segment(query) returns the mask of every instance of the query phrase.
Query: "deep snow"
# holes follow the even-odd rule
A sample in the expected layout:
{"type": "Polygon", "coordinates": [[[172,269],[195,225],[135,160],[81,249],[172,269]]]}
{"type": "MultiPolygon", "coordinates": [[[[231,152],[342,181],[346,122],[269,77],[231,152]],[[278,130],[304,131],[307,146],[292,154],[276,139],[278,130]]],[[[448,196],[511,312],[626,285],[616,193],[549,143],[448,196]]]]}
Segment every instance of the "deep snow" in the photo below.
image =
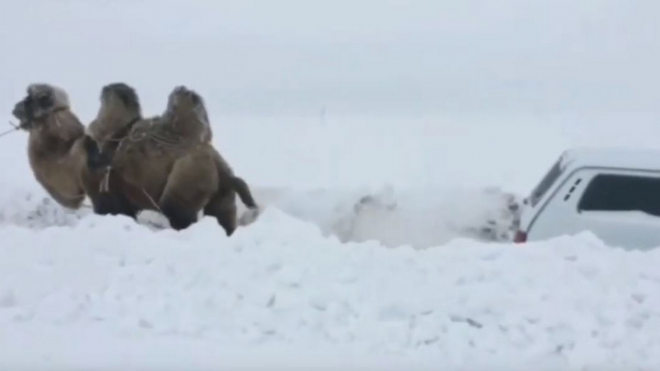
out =
{"type": "Polygon", "coordinates": [[[256,1],[190,2],[187,9],[175,1],[98,2],[30,0],[4,5],[0,20],[0,86],[0,118],[9,121],[11,107],[31,81],[58,83],[70,92],[74,111],[87,123],[96,113],[101,85],[120,80],[136,86],[148,115],[160,112],[171,88],[183,82],[206,98],[218,148],[250,186],[264,208],[261,217],[228,239],[214,221],[208,218],[179,233],[123,218],[93,216],[89,209],[67,212],[49,200],[28,170],[25,132],[0,137],[0,368],[6,369],[168,368],[251,369],[301,368],[458,369],[556,370],[651,369],[659,368],[659,251],[635,252],[605,246],[589,232],[521,246],[509,243],[517,219],[509,204],[525,196],[565,147],[588,145],[660,147],[658,74],[646,72],[660,63],[656,21],[657,2],[561,1],[548,8],[510,0],[495,6],[473,2],[419,2],[407,8],[395,2],[328,2],[323,5],[283,0],[276,5],[256,1]]]}
{"type": "Polygon", "coordinates": [[[11,226],[0,227],[0,273],[0,342],[0,362],[4,368],[29,367],[163,367],[240,365],[267,368],[288,364],[331,367],[336,362],[354,367],[350,360],[393,367],[389,360],[433,368],[470,369],[481,368],[588,369],[650,367],[658,365],[658,281],[659,252],[629,252],[604,246],[588,233],[520,247],[508,244],[485,245],[458,238],[440,247],[420,251],[405,247],[387,249],[375,242],[343,244],[334,237],[323,237],[318,227],[269,207],[255,223],[227,239],[209,218],[180,233],[169,230],[153,231],[122,217],[104,218],[90,215],[72,228],[49,228],[37,231],[11,226]]]}

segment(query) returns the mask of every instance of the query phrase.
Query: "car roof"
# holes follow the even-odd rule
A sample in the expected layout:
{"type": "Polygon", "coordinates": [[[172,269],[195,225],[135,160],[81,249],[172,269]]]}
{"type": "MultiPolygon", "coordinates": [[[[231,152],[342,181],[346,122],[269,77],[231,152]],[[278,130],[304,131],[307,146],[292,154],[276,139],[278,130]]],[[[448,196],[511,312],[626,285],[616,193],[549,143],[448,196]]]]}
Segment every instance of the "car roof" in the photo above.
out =
{"type": "Polygon", "coordinates": [[[619,168],[626,168],[648,170],[660,170],[660,149],[640,148],[614,147],[578,147],[567,150],[562,154],[561,159],[562,167],[569,168],[575,168],[593,166],[619,168]]]}

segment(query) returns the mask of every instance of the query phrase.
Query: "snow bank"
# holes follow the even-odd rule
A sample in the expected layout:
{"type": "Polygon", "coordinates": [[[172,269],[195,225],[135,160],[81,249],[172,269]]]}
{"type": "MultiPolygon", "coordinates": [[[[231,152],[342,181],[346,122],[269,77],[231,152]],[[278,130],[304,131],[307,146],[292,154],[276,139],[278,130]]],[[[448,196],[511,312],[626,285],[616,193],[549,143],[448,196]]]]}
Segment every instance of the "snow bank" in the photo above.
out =
{"type": "MultiPolygon", "coordinates": [[[[483,241],[511,241],[519,220],[518,205],[521,198],[497,189],[463,189],[441,188],[396,190],[392,187],[371,188],[299,190],[269,187],[252,187],[255,198],[261,206],[273,206],[296,218],[316,224],[325,236],[336,236],[341,242],[375,240],[389,247],[408,245],[418,248],[426,248],[445,243],[456,237],[467,237],[483,241]]],[[[0,224],[11,224],[36,229],[41,229],[56,226],[75,226],[81,219],[93,214],[91,207],[70,211],[58,205],[43,192],[19,190],[5,184],[0,190],[0,224]]],[[[167,226],[167,222],[150,216],[139,218],[143,224],[167,226]]],[[[237,199],[241,216],[246,210],[243,204],[237,199]]]]}
{"type": "Polygon", "coordinates": [[[343,243],[333,236],[325,237],[318,225],[292,217],[274,207],[268,207],[257,221],[228,238],[209,217],[180,233],[168,229],[155,231],[123,217],[88,216],[69,227],[55,227],[36,230],[5,224],[0,227],[0,364],[5,368],[159,367],[185,364],[209,367],[303,365],[319,367],[340,363],[352,365],[352,359],[370,364],[412,364],[422,367],[468,369],[497,367],[563,369],[646,366],[659,364],[660,285],[660,252],[630,252],[606,247],[590,234],[525,245],[486,244],[460,239],[422,251],[406,247],[387,249],[377,242],[343,243]],[[244,349],[230,355],[231,349],[244,349]]]}

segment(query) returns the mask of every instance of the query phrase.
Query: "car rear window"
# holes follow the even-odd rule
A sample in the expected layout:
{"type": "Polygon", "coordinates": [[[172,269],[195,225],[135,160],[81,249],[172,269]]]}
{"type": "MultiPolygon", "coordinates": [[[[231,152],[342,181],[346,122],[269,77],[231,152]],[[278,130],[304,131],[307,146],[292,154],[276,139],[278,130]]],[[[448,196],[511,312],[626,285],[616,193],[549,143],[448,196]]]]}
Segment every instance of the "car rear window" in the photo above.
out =
{"type": "Polygon", "coordinates": [[[562,158],[560,157],[552,166],[545,175],[537,186],[534,188],[529,197],[529,202],[532,207],[535,207],[539,201],[552,186],[554,183],[560,176],[563,172],[564,168],[562,165],[562,158]]]}
{"type": "Polygon", "coordinates": [[[656,216],[660,216],[660,178],[654,177],[608,174],[599,174],[592,179],[585,189],[585,191],[578,205],[578,210],[583,211],[641,211],[656,216]]]}

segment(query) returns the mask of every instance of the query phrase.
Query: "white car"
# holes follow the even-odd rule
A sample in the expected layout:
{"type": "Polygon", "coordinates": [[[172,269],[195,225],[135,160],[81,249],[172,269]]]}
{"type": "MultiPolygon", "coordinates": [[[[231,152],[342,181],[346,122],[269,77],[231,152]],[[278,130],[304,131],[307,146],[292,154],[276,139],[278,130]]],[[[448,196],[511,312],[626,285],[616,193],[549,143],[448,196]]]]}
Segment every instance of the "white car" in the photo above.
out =
{"type": "Polygon", "coordinates": [[[580,148],[565,151],[523,203],[519,228],[513,242],[537,241],[565,235],[573,235],[585,231],[591,231],[607,245],[631,249],[648,249],[660,247],[660,151],[641,149],[580,148]]]}

